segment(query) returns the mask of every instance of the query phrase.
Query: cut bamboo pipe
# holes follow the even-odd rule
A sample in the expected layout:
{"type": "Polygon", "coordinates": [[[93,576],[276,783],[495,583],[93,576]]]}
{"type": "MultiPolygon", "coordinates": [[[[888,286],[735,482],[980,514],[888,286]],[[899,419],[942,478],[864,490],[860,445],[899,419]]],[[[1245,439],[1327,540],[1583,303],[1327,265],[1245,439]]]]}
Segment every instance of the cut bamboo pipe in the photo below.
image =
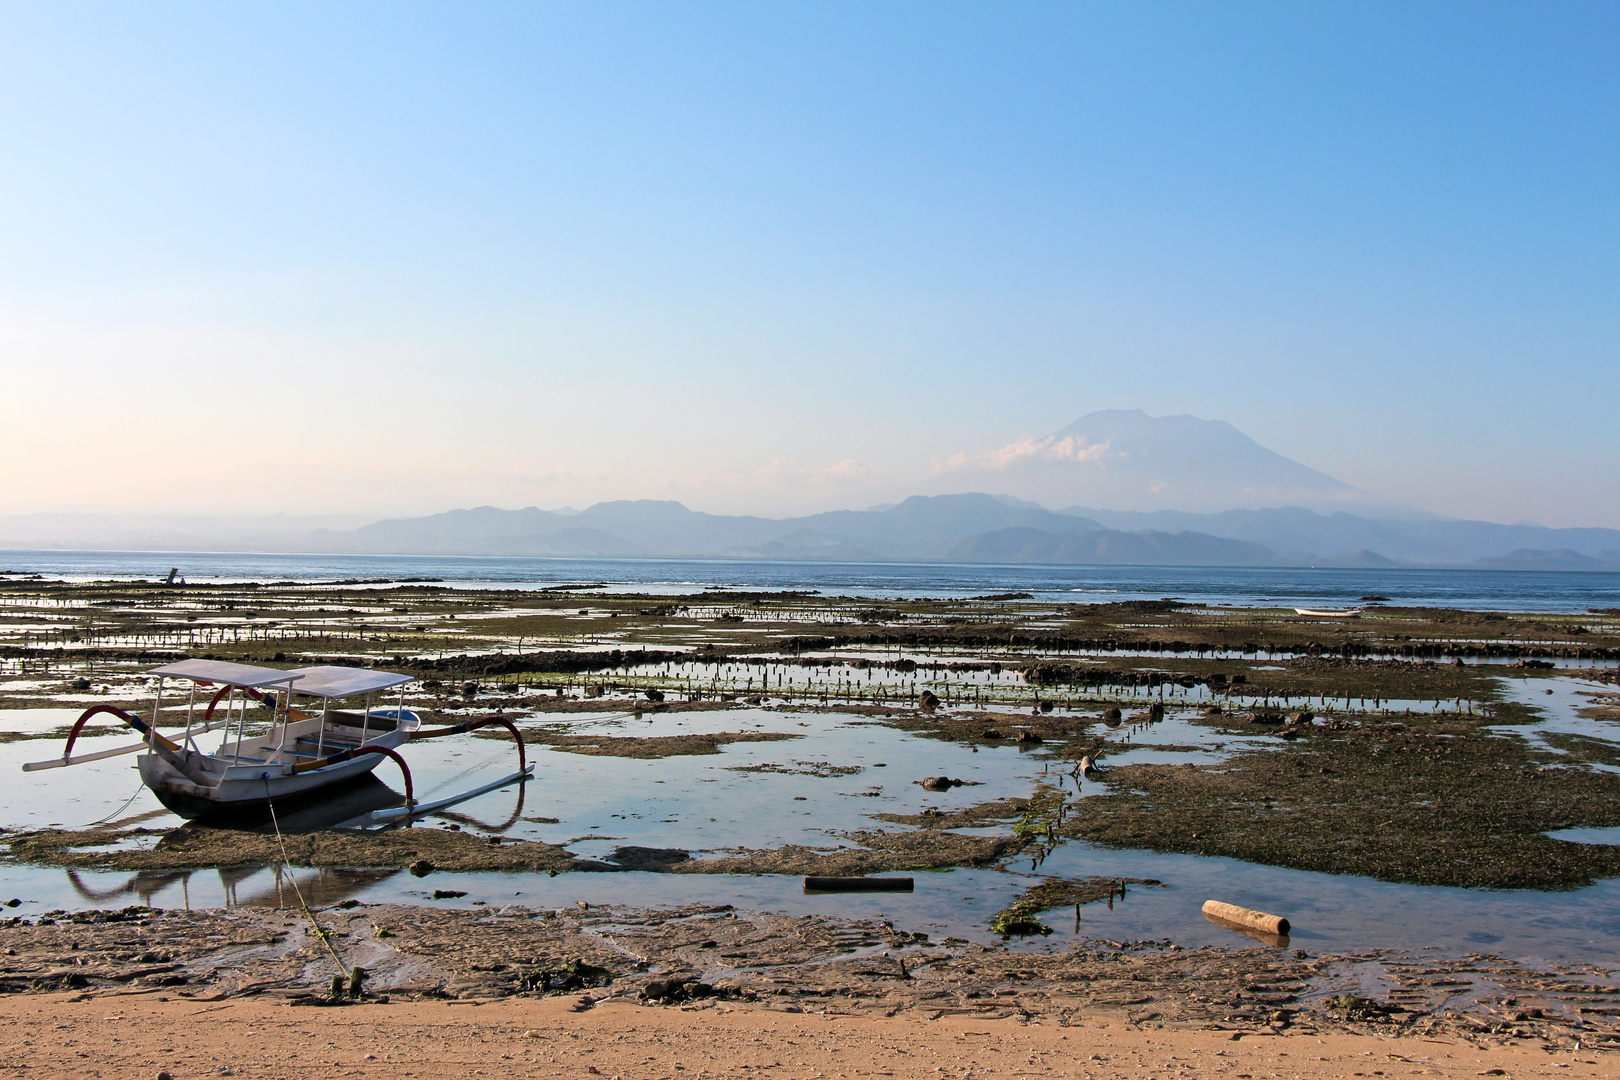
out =
{"type": "Polygon", "coordinates": [[[1203,904],[1202,910],[1205,915],[1274,935],[1287,935],[1290,931],[1290,923],[1286,918],[1210,899],[1203,904]]]}

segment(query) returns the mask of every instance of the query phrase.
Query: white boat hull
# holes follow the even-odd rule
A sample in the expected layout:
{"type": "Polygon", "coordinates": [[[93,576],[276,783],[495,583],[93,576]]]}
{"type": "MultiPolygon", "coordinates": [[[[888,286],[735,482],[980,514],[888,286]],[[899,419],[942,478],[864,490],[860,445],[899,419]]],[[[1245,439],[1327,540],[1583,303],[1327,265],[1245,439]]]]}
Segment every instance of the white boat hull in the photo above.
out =
{"type": "Polygon", "coordinates": [[[185,749],[183,758],[188,774],[155,753],[142,754],[137,760],[142,781],[166,807],[187,818],[263,812],[269,802],[291,805],[323,789],[352,780],[374,770],[387,756],[375,753],[358,754],[325,767],[293,773],[295,764],[363,746],[392,750],[406,743],[421,721],[408,710],[397,722],[374,713],[370,732],[345,724],[329,725],[322,735],[318,721],[307,721],[235,744],[229,741],[212,755],[185,749]],[[389,729],[378,732],[374,724],[385,720],[389,729]]]}

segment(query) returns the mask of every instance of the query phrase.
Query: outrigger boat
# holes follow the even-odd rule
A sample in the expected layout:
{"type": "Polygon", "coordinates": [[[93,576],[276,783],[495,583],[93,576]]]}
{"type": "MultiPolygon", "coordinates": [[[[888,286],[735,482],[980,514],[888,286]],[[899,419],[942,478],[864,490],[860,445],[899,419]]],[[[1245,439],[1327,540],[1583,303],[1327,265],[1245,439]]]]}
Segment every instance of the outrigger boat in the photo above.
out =
{"type": "Polygon", "coordinates": [[[322,791],[370,772],[388,757],[401,768],[406,789],[404,806],[372,813],[373,821],[399,821],[429,813],[532,776],[519,731],[509,720],[494,715],[428,731],[418,713],[404,706],[404,688],[412,676],[361,668],[321,666],[282,670],[214,660],[189,659],[149,670],[159,681],[150,722],[109,703],[88,708],[71,728],[61,757],[23,765],[24,771],[58,768],[135,752],[142,781],[166,807],[185,818],[250,814],[307,800],[322,791]],[[409,741],[465,733],[494,723],[506,727],[517,744],[520,769],[516,773],[455,796],[418,804],[408,766],[397,750],[409,741]],[[116,717],[144,737],[140,743],[73,756],[74,745],[86,723],[100,714],[116,717]],[[170,678],[189,681],[185,730],[175,740],[158,731],[165,686],[170,678]],[[224,729],[218,749],[207,753],[197,745],[199,736],[224,729]],[[399,688],[397,706],[372,707],[373,696],[399,688]],[[263,732],[248,736],[250,699],[256,706],[254,719],[264,724],[263,732]],[[293,707],[299,696],[318,700],[318,711],[293,707]],[[334,701],[363,698],[359,709],[333,708],[334,701]],[[198,689],[205,690],[206,705],[199,700],[198,689]]]}

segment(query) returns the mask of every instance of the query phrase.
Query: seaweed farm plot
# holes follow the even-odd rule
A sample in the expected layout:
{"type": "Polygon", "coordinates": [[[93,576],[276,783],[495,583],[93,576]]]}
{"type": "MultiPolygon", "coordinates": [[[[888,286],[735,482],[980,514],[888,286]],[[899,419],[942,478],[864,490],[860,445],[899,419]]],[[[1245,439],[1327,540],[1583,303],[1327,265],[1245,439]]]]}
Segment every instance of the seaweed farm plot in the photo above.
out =
{"type": "Polygon", "coordinates": [[[1517,734],[1539,749],[1557,756],[1549,759],[1554,764],[1564,764],[1620,774],[1620,710],[1598,703],[1615,700],[1612,692],[1606,692],[1603,685],[1576,678],[1538,679],[1534,683],[1515,681],[1504,684],[1502,696],[1526,710],[1531,715],[1520,723],[1493,729],[1508,734],[1517,734]]]}

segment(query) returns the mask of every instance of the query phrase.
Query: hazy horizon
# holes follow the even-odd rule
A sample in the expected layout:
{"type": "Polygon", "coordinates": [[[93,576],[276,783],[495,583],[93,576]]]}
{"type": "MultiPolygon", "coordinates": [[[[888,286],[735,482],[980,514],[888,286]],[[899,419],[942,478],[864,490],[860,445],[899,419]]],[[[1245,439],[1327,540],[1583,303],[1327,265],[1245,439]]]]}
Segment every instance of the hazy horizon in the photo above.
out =
{"type": "Polygon", "coordinates": [[[0,456],[0,515],[66,512],[401,517],[483,505],[581,508],[609,499],[675,499],[696,510],[780,517],[880,503],[957,484],[978,492],[1013,467],[1101,463],[1101,444],[1053,438],[1075,420],[1108,408],[1226,422],[1267,449],[1381,504],[1485,521],[1620,527],[1620,317],[1617,263],[1620,11],[1609,5],[920,5],[149,5],[20,3],[0,13],[0,456]]]}

